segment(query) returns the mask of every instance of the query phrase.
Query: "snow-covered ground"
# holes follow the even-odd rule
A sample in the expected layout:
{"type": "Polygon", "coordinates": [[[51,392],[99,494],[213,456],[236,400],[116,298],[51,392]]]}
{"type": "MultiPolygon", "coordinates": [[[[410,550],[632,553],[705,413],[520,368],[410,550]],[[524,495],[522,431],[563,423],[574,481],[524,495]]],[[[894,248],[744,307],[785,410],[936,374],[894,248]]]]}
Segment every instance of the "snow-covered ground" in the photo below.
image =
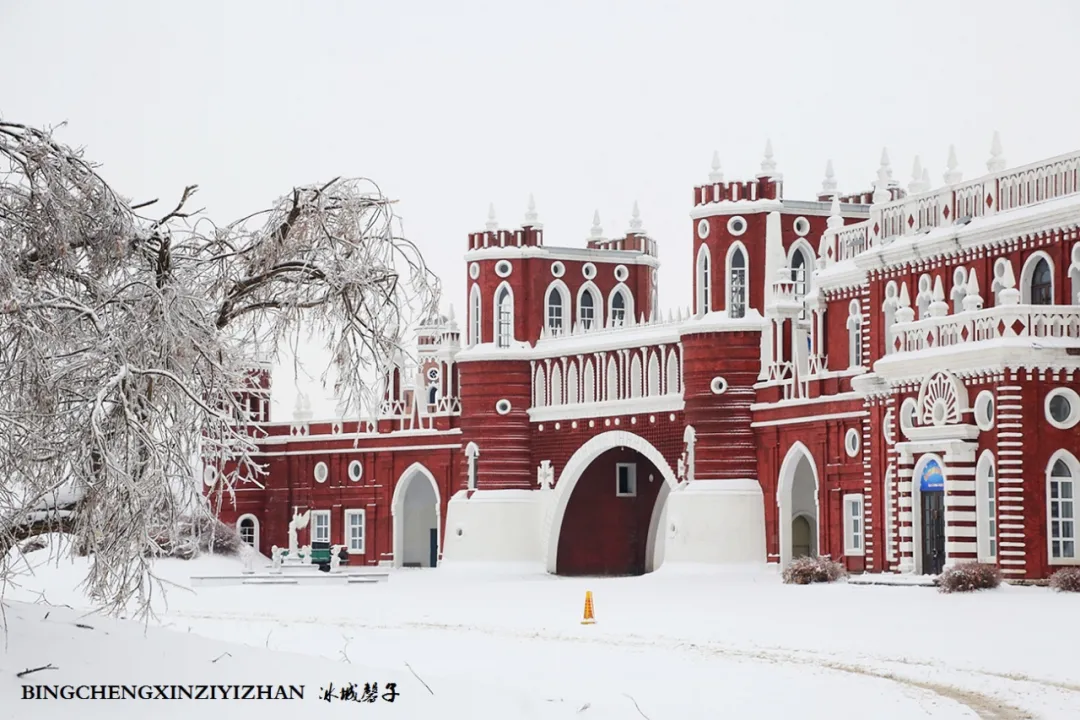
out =
{"type": "Polygon", "coordinates": [[[177,585],[158,606],[160,616],[144,638],[142,627],[96,617],[80,619],[60,603],[81,609],[87,603],[75,587],[86,567],[86,559],[52,559],[47,549],[28,555],[35,574],[7,593],[8,648],[0,657],[0,718],[123,717],[190,717],[193,711],[216,717],[294,717],[297,711],[330,718],[345,712],[395,718],[581,718],[585,720],[732,718],[1080,718],[1080,597],[1037,588],[1008,587],[968,595],[942,595],[932,588],[836,585],[784,587],[773,572],[664,568],[643,578],[556,578],[533,569],[453,568],[395,571],[387,583],[351,586],[215,587],[188,589],[190,575],[239,572],[240,561],[222,558],[159,562],[159,574],[177,585]],[[303,702],[21,701],[21,683],[37,683],[211,683],[306,684],[303,702]],[[317,699],[331,681],[336,688],[351,682],[397,683],[399,698],[367,705],[317,699]],[[594,592],[597,625],[580,624],[586,589],[594,592]],[[17,680],[14,673],[50,663],[58,667],[17,680]]]}

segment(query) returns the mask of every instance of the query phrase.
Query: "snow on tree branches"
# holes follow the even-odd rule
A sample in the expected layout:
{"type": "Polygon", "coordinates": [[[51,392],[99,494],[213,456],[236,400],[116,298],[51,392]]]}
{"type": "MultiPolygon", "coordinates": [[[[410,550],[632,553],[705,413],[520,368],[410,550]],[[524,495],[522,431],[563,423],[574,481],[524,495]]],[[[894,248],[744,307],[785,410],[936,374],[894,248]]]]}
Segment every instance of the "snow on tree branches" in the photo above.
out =
{"type": "Polygon", "coordinates": [[[312,332],[325,339],[348,407],[368,406],[378,390],[366,381],[380,377],[401,346],[404,329],[436,312],[440,288],[415,247],[396,232],[392,203],[369,181],[339,178],[320,185],[295,188],[269,208],[227,225],[216,225],[188,207],[197,187],[186,187],[174,208],[154,218],[142,215],[156,201],[134,205],[116,193],[79,152],[54,141],[50,132],[0,120],[0,559],[19,541],[52,528],[75,533],[94,558],[86,589],[115,609],[137,599],[145,608],[152,579],[148,557],[184,516],[208,512],[194,477],[198,457],[232,461],[217,488],[227,494],[238,481],[257,480],[263,471],[253,455],[253,432],[239,397],[253,364],[312,332]]]}

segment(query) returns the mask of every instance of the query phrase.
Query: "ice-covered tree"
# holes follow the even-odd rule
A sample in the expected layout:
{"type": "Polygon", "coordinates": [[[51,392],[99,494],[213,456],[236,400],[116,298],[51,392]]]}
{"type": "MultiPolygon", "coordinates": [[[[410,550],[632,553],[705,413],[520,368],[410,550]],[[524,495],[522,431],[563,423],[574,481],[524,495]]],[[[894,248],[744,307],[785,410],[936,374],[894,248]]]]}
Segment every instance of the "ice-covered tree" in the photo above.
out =
{"type": "Polygon", "coordinates": [[[374,390],[367,381],[382,376],[383,363],[394,356],[404,330],[437,308],[438,285],[414,245],[402,237],[390,202],[371,181],[338,178],[324,184],[294,188],[268,208],[227,225],[215,224],[190,207],[196,187],[185,188],[174,208],[152,215],[156,201],[133,204],[115,192],[81,153],[56,141],[50,132],[0,120],[0,563],[17,541],[54,528],[72,533],[92,557],[86,590],[114,609],[147,599],[153,578],[147,556],[183,515],[207,512],[193,469],[194,457],[232,459],[218,486],[225,494],[239,480],[261,475],[249,427],[235,392],[244,386],[252,361],[313,332],[325,339],[348,404],[357,408],[374,390]]]}

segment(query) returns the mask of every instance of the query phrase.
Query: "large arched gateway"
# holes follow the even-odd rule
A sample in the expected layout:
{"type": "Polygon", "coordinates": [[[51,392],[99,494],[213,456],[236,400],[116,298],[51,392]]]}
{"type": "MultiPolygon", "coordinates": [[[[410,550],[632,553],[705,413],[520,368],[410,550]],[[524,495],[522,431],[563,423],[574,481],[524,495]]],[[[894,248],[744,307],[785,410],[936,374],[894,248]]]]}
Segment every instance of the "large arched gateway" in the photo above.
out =
{"type": "Polygon", "coordinates": [[[781,466],[777,490],[779,543],[781,567],[786,567],[791,560],[800,557],[817,555],[819,539],[819,482],[814,460],[808,449],[800,442],[796,442],[789,450],[781,466]]]}
{"type": "Polygon", "coordinates": [[[661,453],[646,440],[629,432],[613,431],[594,437],[577,450],[567,463],[555,488],[547,533],[547,567],[549,572],[564,575],[639,575],[651,571],[659,565],[657,539],[663,507],[670,490],[678,485],[675,475],[661,453]]]}
{"type": "Polygon", "coordinates": [[[438,486],[431,472],[420,463],[415,463],[402,474],[395,488],[392,502],[394,567],[435,567],[438,563],[440,544],[440,500],[438,486]]]}

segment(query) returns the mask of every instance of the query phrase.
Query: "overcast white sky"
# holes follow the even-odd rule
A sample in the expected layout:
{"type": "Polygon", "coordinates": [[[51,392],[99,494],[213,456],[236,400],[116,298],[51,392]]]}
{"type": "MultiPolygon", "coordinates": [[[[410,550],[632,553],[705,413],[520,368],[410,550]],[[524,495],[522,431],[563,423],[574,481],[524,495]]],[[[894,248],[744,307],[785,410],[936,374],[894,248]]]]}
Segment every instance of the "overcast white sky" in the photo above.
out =
{"type": "Polygon", "coordinates": [[[965,178],[984,173],[992,131],[999,129],[1010,166],[1080,149],[1080,83],[1074,78],[1080,4],[1069,0],[892,2],[627,0],[530,2],[191,0],[181,2],[0,0],[0,117],[40,125],[69,122],[59,138],[85,148],[117,190],[138,200],[176,197],[185,184],[199,183],[201,202],[215,218],[230,219],[266,205],[293,186],[342,175],[370,177],[399,202],[405,230],[444,279],[445,301],[464,311],[466,234],[482,228],[491,201],[505,227],[519,226],[532,191],[550,244],[583,246],[596,208],[609,235],[624,230],[636,199],[646,226],[661,247],[661,306],[687,306],[691,298],[691,187],[706,180],[713,150],[719,150],[728,179],[756,174],[766,139],[771,137],[787,197],[812,199],[831,157],[842,191],[870,188],[883,145],[889,148],[896,177],[906,184],[917,152],[940,184],[949,144],[955,142],[965,178]]]}

